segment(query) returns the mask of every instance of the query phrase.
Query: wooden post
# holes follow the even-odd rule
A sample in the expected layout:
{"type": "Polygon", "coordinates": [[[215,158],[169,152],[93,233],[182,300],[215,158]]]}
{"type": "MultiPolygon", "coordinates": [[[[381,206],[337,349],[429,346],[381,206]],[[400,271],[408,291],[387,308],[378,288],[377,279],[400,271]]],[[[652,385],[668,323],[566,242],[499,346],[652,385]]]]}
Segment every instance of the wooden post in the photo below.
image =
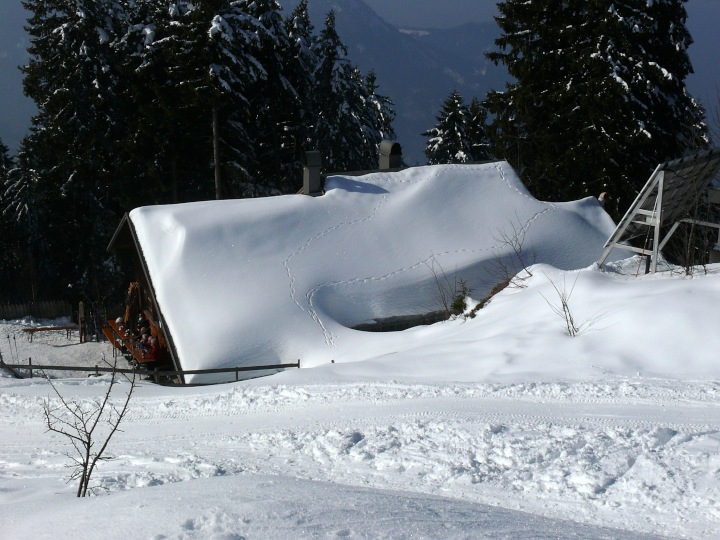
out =
{"type": "Polygon", "coordinates": [[[653,249],[652,266],[651,270],[653,274],[657,272],[657,265],[659,256],[660,234],[660,230],[663,219],[663,206],[664,184],[664,172],[659,173],[658,189],[657,197],[656,195],[654,218],[655,219],[654,226],[653,249]]]}
{"type": "Polygon", "coordinates": [[[29,366],[30,378],[33,378],[32,361],[31,357],[29,357],[29,366]]]}
{"type": "Polygon", "coordinates": [[[80,336],[80,344],[86,341],[85,313],[84,306],[84,302],[80,300],[78,307],[78,324],[80,328],[79,332],[80,336]]]}
{"type": "Polygon", "coordinates": [[[303,194],[311,196],[317,196],[322,194],[322,189],[323,189],[321,176],[322,162],[322,157],[320,151],[306,151],[304,155],[303,180],[303,194]]]}

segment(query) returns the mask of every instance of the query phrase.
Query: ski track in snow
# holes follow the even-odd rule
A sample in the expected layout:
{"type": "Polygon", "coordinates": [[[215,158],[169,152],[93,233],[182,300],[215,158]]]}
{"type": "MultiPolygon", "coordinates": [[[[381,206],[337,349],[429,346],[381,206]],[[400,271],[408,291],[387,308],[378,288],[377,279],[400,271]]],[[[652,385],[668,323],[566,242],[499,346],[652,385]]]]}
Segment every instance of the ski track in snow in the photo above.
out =
{"type": "MultiPolygon", "coordinates": [[[[140,391],[133,399],[129,416],[111,446],[114,460],[101,465],[96,477],[99,493],[129,490],[196,479],[241,474],[274,474],[359,486],[426,493],[528,511],[548,517],[566,518],[570,510],[578,521],[598,525],[612,525],[614,511],[651,516],[634,524],[638,531],[682,536],[683,524],[700,520],[709,539],[720,522],[718,479],[720,475],[720,385],[706,382],[645,384],[641,381],[621,380],[614,383],[476,384],[435,385],[390,383],[365,383],[295,386],[239,386],[210,393],[143,397],[140,391]],[[163,436],[155,434],[156,425],[163,425],[163,436]]],[[[70,446],[57,436],[47,434],[50,450],[42,450],[30,443],[0,444],[0,478],[66,478],[70,446]]],[[[0,420],[5,430],[42,431],[43,398],[23,396],[21,381],[0,395],[0,420]]],[[[122,399],[122,384],[115,398],[122,399]]]]}

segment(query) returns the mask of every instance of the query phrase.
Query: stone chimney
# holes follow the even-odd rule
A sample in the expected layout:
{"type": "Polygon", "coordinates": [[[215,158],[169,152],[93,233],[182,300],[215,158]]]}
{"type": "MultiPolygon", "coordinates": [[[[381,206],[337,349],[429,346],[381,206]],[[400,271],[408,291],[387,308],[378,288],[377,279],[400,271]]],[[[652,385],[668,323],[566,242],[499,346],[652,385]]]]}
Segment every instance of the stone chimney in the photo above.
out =
{"type": "Polygon", "coordinates": [[[313,196],[318,196],[322,194],[323,189],[321,175],[322,159],[320,151],[306,151],[304,156],[303,179],[303,194],[313,196]]]}
{"type": "Polygon", "coordinates": [[[401,145],[395,141],[383,140],[379,146],[379,169],[384,170],[400,168],[403,166],[402,159],[402,152],[401,145]]]}

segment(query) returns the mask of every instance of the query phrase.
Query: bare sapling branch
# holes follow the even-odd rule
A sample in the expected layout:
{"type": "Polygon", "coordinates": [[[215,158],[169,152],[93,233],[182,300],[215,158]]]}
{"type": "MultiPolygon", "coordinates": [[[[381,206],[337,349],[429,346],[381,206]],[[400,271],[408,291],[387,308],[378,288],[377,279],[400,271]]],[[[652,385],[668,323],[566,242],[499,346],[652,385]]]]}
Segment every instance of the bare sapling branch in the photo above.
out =
{"type": "Polygon", "coordinates": [[[433,300],[436,306],[439,306],[445,317],[447,319],[454,315],[461,315],[465,310],[465,300],[472,292],[472,290],[464,279],[459,277],[456,271],[451,279],[448,277],[444,270],[433,255],[429,263],[426,263],[433,277],[435,288],[433,294],[433,300]]]}
{"type": "Polygon", "coordinates": [[[569,303],[571,297],[578,279],[580,275],[577,275],[572,287],[568,290],[563,276],[563,284],[561,288],[548,277],[548,281],[550,282],[558,297],[559,303],[551,303],[545,296],[540,293],[543,298],[550,307],[554,313],[555,313],[564,320],[566,330],[569,336],[574,337],[578,335],[581,331],[581,327],[576,324],[569,303]]]}
{"type": "Polygon", "coordinates": [[[493,285],[504,283],[515,288],[526,288],[525,280],[533,275],[530,268],[536,261],[536,253],[532,247],[526,247],[527,226],[523,226],[517,214],[516,221],[510,223],[509,229],[499,229],[493,237],[497,244],[495,257],[489,272],[494,281],[493,285]],[[509,251],[509,255],[502,256],[500,251],[509,251]]]}
{"type": "Polygon", "coordinates": [[[121,406],[114,405],[111,398],[118,376],[115,362],[106,391],[102,397],[87,401],[66,400],[49,377],[47,379],[57,398],[55,405],[49,396],[44,403],[44,414],[47,431],[59,434],[67,438],[75,450],[75,454],[65,454],[71,460],[73,469],[68,482],[79,479],[77,497],[87,497],[91,477],[99,462],[112,459],[104,455],[110,441],[115,433],[120,431],[119,426],[129,410],[129,404],[136,385],[135,373],[130,377],[123,375],[130,383],[123,402],[121,406]],[[101,443],[98,450],[97,442],[101,443]]]}

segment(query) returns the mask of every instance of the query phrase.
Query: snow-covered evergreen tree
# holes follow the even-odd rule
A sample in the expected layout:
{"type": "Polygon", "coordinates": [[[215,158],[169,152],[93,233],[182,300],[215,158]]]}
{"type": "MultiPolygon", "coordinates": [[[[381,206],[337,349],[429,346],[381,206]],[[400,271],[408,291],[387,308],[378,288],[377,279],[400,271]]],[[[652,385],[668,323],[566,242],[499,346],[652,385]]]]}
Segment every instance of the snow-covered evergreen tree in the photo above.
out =
{"type": "Polygon", "coordinates": [[[291,81],[297,77],[288,77],[288,73],[302,67],[292,65],[295,61],[295,51],[286,27],[286,22],[281,13],[282,8],[276,0],[245,0],[245,9],[250,17],[258,21],[258,42],[254,53],[265,74],[264,78],[255,85],[249,97],[253,116],[253,143],[257,157],[257,165],[252,174],[256,184],[263,184],[273,192],[292,193],[299,189],[301,178],[298,168],[293,166],[297,160],[292,134],[289,130],[298,118],[300,105],[299,96],[291,81]]]}
{"type": "Polygon", "coordinates": [[[133,0],[125,35],[118,46],[124,51],[122,69],[125,86],[121,89],[135,105],[135,110],[127,115],[128,135],[124,143],[133,159],[128,162],[128,176],[143,179],[132,201],[124,200],[123,205],[130,208],[143,204],[178,202],[214,196],[212,177],[212,111],[210,96],[213,87],[210,72],[210,29],[215,12],[184,0],[133,0]]]}
{"type": "Polygon", "coordinates": [[[3,185],[5,181],[12,166],[13,161],[12,160],[9,153],[9,149],[3,142],[0,138],[0,185],[3,185]]]}
{"type": "Polygon", "coordinates": [[[554,0],[506,0],[498,4],[500,14],[497,20],[503,33],[496,42],[498,49],[487,56],[497,63],[503,63],[515,80],[504,92],[491,92],[485,103],[494,118],[489,130],[495,155],[509,159],[536,197],[553,200],[573,199],[609,191],[624,210],[628,206],[657,163],[682,156],[687,151],[706,145],[704,112],[686,91],[685,80],[692,70],[686,50],[692,41],[686,27],[685,0],[625,0],[621,2],[558,2],[554,0]]]}
{"type": "Polygon", "coordinates": [[[104,276],[103,267],[107,256],[102,246],[112,230],[109,208],[110,176],[108,166],[113,160],[114,144],[118,137],[119,118],[114,97],[118,79],[114,67],[116,63],[111,45],[116,35],[116,12],[119,5],[113,0],[25,0],[22,5],[31,13],[27,28],[31,39],[29,64],[23,68],[25,93],[35,101],[39,111],[32,119],[31,132],[23,142],[19,157],[26,175],[14,181],[15,191],[34,203],[27,211],[32,212],[38,235],[34,240],[39,259],[44,261],[40,285],[61,283],[79,285],[86,290],[99,288],[104,276]]]}
{"type": "Polygon", "coordinates": [[[304,0],[286,21],[277,0],[23,0],[29,13],[30,59],[25,69],[24,91],[39,107],[29,135],[24,139],[0,201],[13,220],[23,219],[34,249],[27,260],[44,262],[42,270],[27,273],[54,297],[58,288],[78,284],[95,291],[106,290],[100,281],[108,277],[104,246],[123,213],[137,206],[229,196],[250,196],[296,191],[301,181],[300,159],[304,150],[322,148],[328,169],[374,168],[377,162],[377,143],[391,131],[392,111],[389,99],[377,94],[375,76],[366,79],[350,64],[331,17],[321,39],[315,37],[304,0]]]}
{"type": "Polygon", "coordinates": [[[466,129],[471,151],[472,161],[482,161],[491,160],[493,157],[490,150],[490,144],[487,132],[487,111],[478,98],[473,98],[468,109],[468,123],[466,129]]]}
{"type": "Polygon", "coordinates": [[[273,55],[267,52],[283,47],[277,43],[276,32],[283,33],[282,23],[279,14],[279,5],[273,0],[258,0],[253,2],[243,1],[231,2],[213,17],[210,32],[213,56],[210,68],[214,88],[212,106],[215,113],[220,115],[216,128],[220,130],[218,143],[220,147],[218,157],[222,162],[220,167],[230,175],[226,195],[239,196],[248,195],[238,183],[256,174],[257,156],[262,153],[259,144],[256,93],[258,84],[266,85],[279,78],[277,64],[273,65],[273,55]]]}
{"type": "Polygon", "coordinates": [[[316,53],[314,28],[310,20],[308,9],[308,0],[302,0],[285,21],[285,27],[289,42],[288,61],[285,66],[285,74],[295,91],[293,106],[287,107],[291,114],[283,127],[284,135],[283,146],[292,151],[292,159],[284,164],[283,175],[302,179],[302,160],[304,152],[313,149],[311,138],[315,122],[315,116],[312,110],[313,103],[311,97],[314,91],[314,82],[313,77],[318,61],[316,53]]]}
{"type": "Polygon", "coordinates": [[[467,163],[473,160],[473,150],[468,129],[470,118],[470,113],[461,95],[457,90],[453,90],[444,101],[440,112],[436,117],[437,123],[433,128],[421,134],[429,139],[426,144],[425,153],[429,164],[467,163]]]}
{"type": "Polygon", "coordinates": [[[27,187],[27,183],[22,180],[14,159],[10,156],[8,147],[0,140],[0,284],[0,303],[5,302],[13,303],[23,302],[32,297],[34,283],[33,278],[37,268],[33,264],[31,248],[32,244],[29,240],[31,231],[27,212],[18,211],[18,205],[22,208],[27,208],[22,194],[15,191],[27,187]]]}
{"type": "Polygon", "coordinates": [[[372,154],[367,157],[368,162],[376,163],[378,158],[379,144],[382,140],[394,140],[396,137],[393,126],[393,122],[396,116],[393,106],[392,100],[388,97],[378,93],[379,84],[377,82],[377,76],[375,72],[371,70],[365,78],[365,97],[366,101],[365,114],[366,122],[365,137],[365,148],[372,154]]]}
{"type": "Polygon", "coordinates": [[[368,112],[372,113],[371,97],[368,95],[365,81],[357,68],[351,65],[346,47],[342,42],[335,28],[335,14],[330,10],[325,21],[325,25],[318,38],[315,49],[318,61],[314,76],[315,86],[312,109],[315,116],[315,124],[311,139],[316,148],[322,152],[324,170],[331,171],[364,170],[376,168],[378,163],[377,148],[381,134],[374,128],[379,120],[368,118],[368,112]]]}

